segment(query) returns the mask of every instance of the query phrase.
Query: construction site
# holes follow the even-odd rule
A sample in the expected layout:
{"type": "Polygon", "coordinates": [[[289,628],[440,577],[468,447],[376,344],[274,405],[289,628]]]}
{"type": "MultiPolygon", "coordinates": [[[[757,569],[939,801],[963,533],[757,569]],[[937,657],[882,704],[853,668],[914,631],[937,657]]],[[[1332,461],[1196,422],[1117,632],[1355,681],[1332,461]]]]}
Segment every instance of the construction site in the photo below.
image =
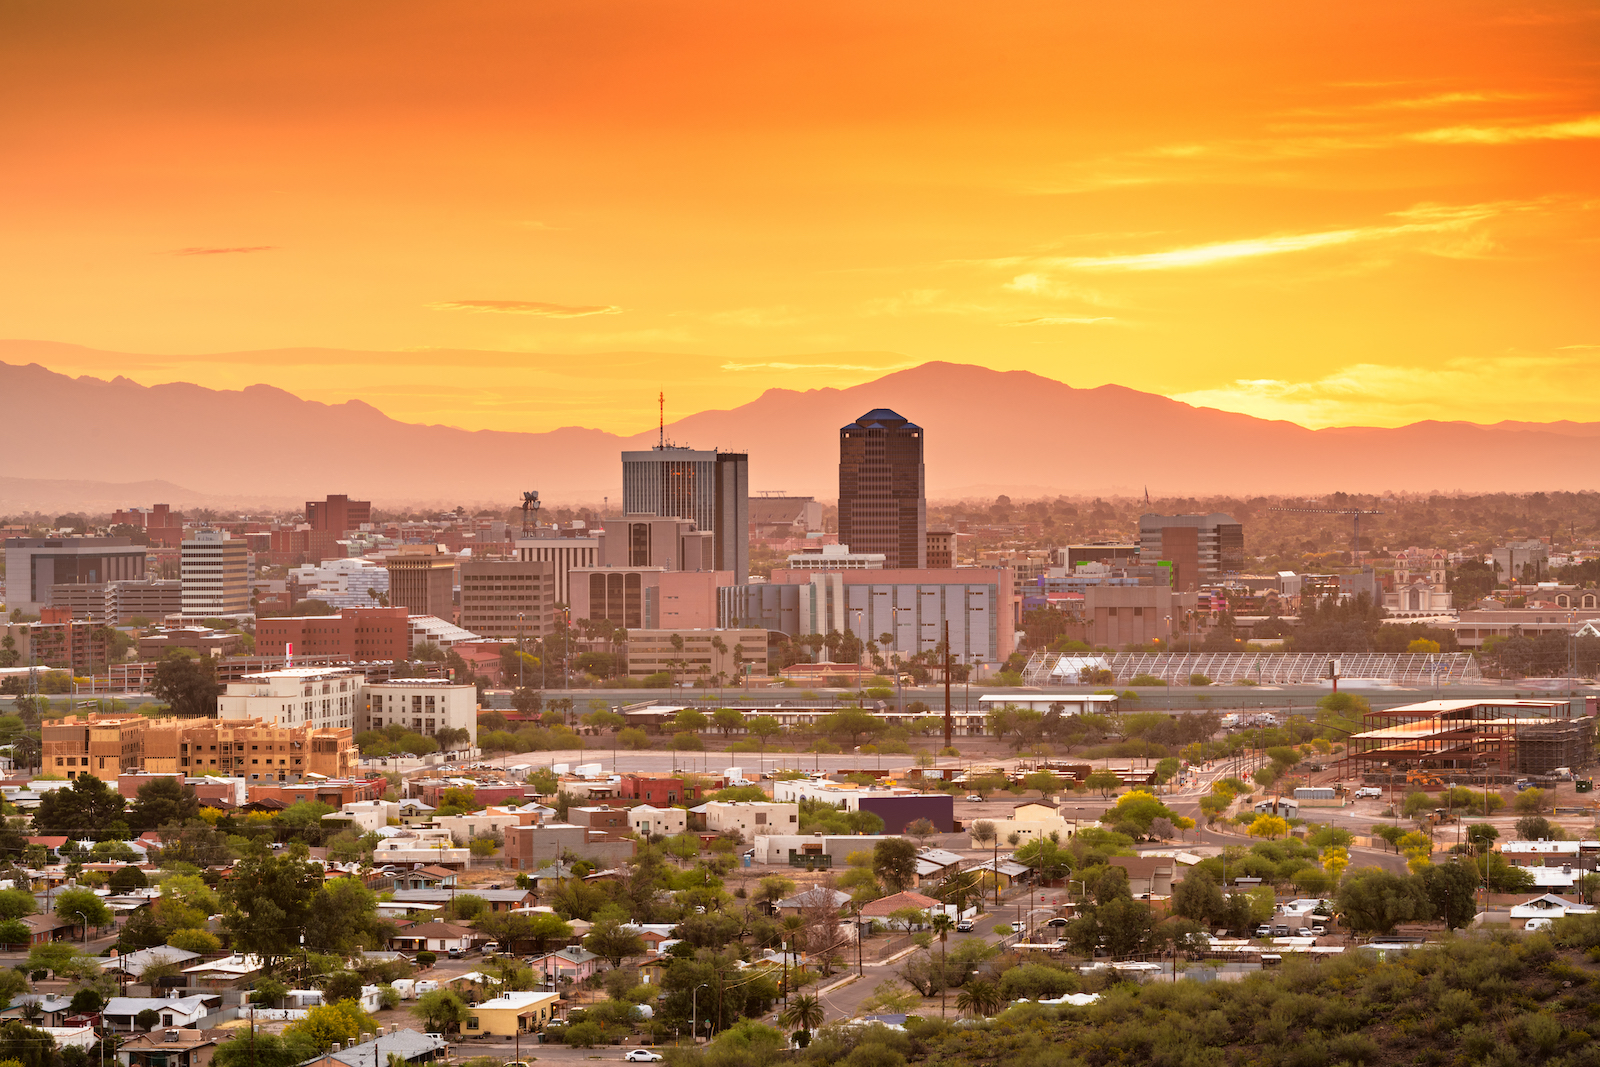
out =
{"type": "Polygon", "coordinates": [[[1374,778],[1426,772],[1464,782],[1502,780],[1520,775],[1549,776],[1561,770],[1576,770],[1595,763],[1596,700],[1591,696],[1578,716],[1568,701],[1518,700],[1435,700],[1365,712],[1363,718],[1366,729],[1351,735],[1343,762],[1351,772],[1374,778]]]}

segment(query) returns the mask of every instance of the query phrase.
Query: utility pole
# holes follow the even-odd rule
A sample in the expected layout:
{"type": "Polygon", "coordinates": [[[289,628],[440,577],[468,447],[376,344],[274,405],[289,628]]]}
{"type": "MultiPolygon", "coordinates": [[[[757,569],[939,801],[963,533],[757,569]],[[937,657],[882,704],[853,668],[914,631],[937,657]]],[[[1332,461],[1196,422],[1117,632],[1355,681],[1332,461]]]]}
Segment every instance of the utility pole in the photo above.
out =
{"type": "Polygon", "coordinates": [[[947,618],[944,623],[943,635],[944,651],[944,745],[946,749],[952,747],[951,670],[952,666],[952,659],[949,632],[949,623],[947,618]]]}

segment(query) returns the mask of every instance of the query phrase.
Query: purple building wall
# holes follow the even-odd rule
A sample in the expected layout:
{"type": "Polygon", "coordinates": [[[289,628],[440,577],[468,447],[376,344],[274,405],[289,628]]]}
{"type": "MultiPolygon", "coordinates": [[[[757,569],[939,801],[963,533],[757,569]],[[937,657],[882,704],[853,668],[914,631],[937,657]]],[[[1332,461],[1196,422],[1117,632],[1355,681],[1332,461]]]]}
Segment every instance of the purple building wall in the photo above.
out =
{"type": "Polygon", "coordinates": [[[921,794],[885,797],[862,797],[859,802],[859,810],[875,814],[884,820],[884,834],[902,834],[909,823],[922,818],[928,819],[940,833],[949,833],[954,831],[953,808],[953,795],[941,794],[921,794]]]}

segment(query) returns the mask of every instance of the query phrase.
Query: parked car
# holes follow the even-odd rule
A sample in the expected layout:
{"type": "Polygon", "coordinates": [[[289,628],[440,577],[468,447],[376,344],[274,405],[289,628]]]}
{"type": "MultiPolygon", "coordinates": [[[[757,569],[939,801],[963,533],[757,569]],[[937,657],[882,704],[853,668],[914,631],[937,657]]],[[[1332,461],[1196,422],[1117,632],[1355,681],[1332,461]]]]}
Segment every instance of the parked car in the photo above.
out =
{"type": "Polygon", "coordinates": [[[973,931],[973,921],[969,919],[962,919],[957,923],[955,928],[957,932],[968,933],[973,931]]]}
{"type": "Polygon", "coordinates": [[[1325,936],[1327,932],[1325,926],[1318,924],[1311,927],[1312,936],[1320,937],[1325,936]]]}
{"type": "Polygon", "coordinates": [[[983,802],[984,798],[982,796],[975,794],[967,794],[964,799],[969,802],[983,802]]]}
{"type": "Polygon", "coordinates": [[[1045,925],[1049,927],[1063,927],[1067,925],[1068,921],[1066,918],[1057,916],[1049,919],[1045,925]]]}
{"type": "Polygon", "coordinates": [[[1266,938],[1272,936],[1271,926],[1266,925],[1260,925],[1255,930],[1253,935],[1257,938],[1266,938]]]}
{"type": "Polygon", "coordinates": [[[663,1056],[647,1049],[637,1048],[626,1053],[623,1058],[629,1062],[659,1062],[663,1061],[663,1056]]]}
{"type": "Polygon", "coordinates": [[[1307,927],[1299,927],[1296,932],[1296,936],[1303,937],[1309,937],[1314,936],[1312,929],[1307,927]]]}
{"type": "Polygon", "coordinates": [[[447,957],[450,959],[461,959],[463,954],[461,949],[456,947],[447,948],[447,957]]]}

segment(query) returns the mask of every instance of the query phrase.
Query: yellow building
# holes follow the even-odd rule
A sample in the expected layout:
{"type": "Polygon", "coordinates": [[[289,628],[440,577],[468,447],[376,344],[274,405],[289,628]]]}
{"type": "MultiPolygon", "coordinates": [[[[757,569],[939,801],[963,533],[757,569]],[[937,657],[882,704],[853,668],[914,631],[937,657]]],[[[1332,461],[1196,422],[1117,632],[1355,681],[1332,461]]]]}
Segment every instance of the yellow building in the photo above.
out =
{"type": "Polygon", "coordinates": [[[480,1003],[470,1009],[471,1014],[462,1028],[463,1035],[470,1037],[500,1037],[509,1040],[517,1035],[539,1032],[554,1018],[560,994],[552,992],[513,992],[480,1003]]]}

